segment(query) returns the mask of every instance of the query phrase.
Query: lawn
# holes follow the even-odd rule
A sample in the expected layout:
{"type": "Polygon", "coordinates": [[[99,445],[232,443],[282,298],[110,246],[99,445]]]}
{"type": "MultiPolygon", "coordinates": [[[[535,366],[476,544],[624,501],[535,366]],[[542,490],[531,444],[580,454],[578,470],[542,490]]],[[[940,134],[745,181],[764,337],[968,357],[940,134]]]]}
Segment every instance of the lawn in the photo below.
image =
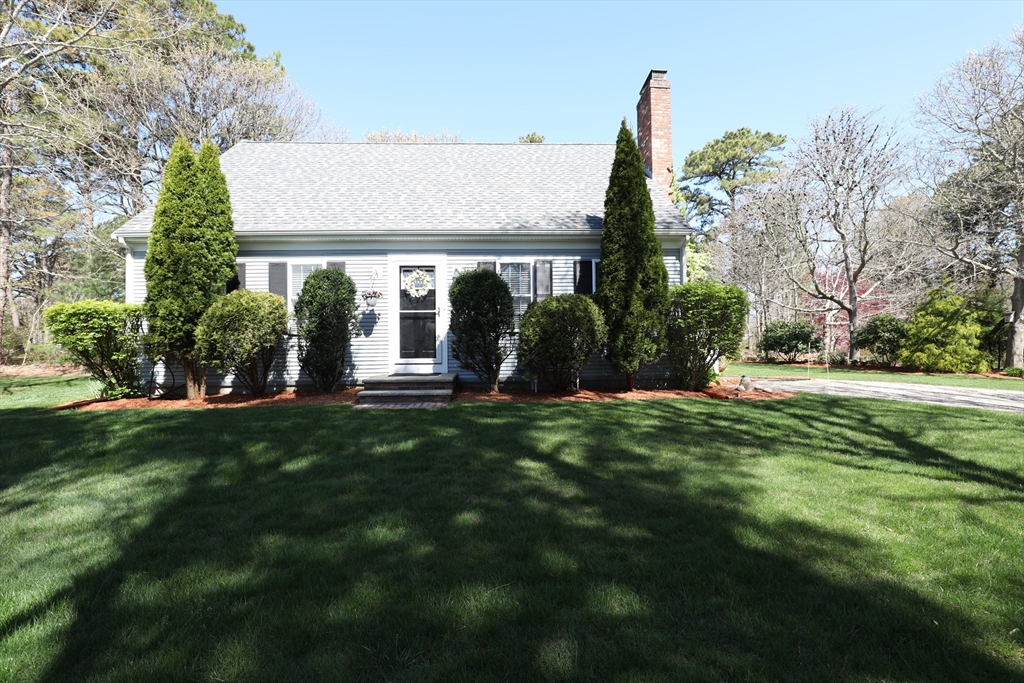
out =
{"type": "MultiPolygon", "coordinates": [[[[810,378],[908,383],[995,389],[1024,391],[1024,379],[950,374],[921,374],[905,372],[868,369],[834,368],[810,367],[810,378]]],[[[808,366],[797,364],[788,364],[733,362],[728,365],[724,374],[728,376],[775,377],[808,377],[808,366]]]]}
{"type": "Polygon", "coordinates": [[[567,404],[457,404],[439,411],[360,411],[341,405],[206,410],[47,412],[25,406],[65,400],[80,379],[70,383],[0,380],[5,397],[0,412],[0,681],[344,680],[445,681],[676,681],[681,680],[1024,681],[1024,416],[822,396],[749,403],[701,400],[567,404]]]}

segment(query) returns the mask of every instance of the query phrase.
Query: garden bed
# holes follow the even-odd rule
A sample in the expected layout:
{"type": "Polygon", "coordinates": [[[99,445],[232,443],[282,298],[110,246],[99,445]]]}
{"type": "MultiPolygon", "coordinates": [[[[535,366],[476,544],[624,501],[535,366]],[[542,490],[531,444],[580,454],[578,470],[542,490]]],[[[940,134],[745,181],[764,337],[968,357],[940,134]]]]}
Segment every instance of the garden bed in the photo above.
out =
{"type": "MultiPolygon", "coordinates": [[[[456,392],[453,402],[493,402],[516,403],[577,402],[587,403],[620,400],[696,399],[764,400],[790,398],[797,394],[785,392],[771,392],[755,389],[742,392],[737,392],[738,378],[727,378],[719,385],[713,385],[701,392],[666,389],[636,390],[631,392],[623,390],[582,390],[575,392],[533,392],[527,389],[509,389],[495,395],[478,386],[462,386],[456,392]]],[[[306,391],[286,391],[260,398],[242,394],[211,395],[203,400],[134,398],[113,400],[89,399],[56,406],[53,410],[195,409],[334,404],[354,404],[361,389],[351,388],[328,394],[306,391]]]]}

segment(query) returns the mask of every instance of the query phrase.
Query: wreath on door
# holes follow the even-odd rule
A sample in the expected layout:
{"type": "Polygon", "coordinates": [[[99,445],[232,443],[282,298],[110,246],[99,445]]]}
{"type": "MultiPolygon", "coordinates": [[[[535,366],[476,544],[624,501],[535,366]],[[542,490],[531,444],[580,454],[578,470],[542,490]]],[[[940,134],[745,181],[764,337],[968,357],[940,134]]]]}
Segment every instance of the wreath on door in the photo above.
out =
{"type": "Polygon", "coordinates": [[[416,269],[406,277],[403,283],[404,290],[411,298],[418,299],[426,296],[432,288],[432,279],[431,274],[421,269],[416,269]]]}

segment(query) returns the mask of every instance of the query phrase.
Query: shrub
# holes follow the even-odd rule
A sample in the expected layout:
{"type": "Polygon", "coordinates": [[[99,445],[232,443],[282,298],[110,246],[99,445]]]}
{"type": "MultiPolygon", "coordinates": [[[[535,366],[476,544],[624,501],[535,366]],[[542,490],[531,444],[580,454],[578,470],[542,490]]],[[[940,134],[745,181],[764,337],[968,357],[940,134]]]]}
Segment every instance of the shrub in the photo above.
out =
{"type": "Polygon", "coordinates": [[[982,327],[979,339],[979,350],[983,352],[990,367],[994,369],[1002,369],[1005,362],[1011,324],[1005,318],[1005,304],[1010,294],[995,286],[980,286],[969,295],[966,302],[967,308],[974,314],[976,322],[982,327]]]}
{"type": "Polygon", "coordinates": [[[928,372],[984,372],[989,367],[985,355],[979,348],[981,329],[973,314],[964,307],[964,299],[944,286],[930,292],[927,299],[916,308],[912,317],[906,326],[907,335],[900,352],[900,360],[904,365],[928,372]]]}
{"type": "Polygon", "coordinates": [[[667,350],[673,373],[684,389],[693,391],[703,389],[714,379],[713,365],[719,358],[737,356],[743,337],[748,309],[748,298],[744,291],[736,286],[705,280],[674,286],[670,291],[667,337],[668,342],[667,350]]]}
{"type": "Polygon", "coordinates": [[[645,364],[655,361],[664,350],[666,315],[668,300],[668,277],[662,248],[655,234],[655,217],[641,152],[624,119],[618,136],[605,199],[600,262],[596,300],[602,311],[609,330],[606,355],[615,373],[626,375],[629,390],[633,390],[636,377],[645,364]]]}
{"type": "MultiPolygon", "coordinates": [[[[849,361],[846,353],[841,351],[834,351],[826,352],[822,351],[817,357],[816,361],[820,364],[835,365],[846,365],[849,361]]],[[[852,364],[856,364],[855,360],[852,364]]]]}
{"type": "Polygon", "coordinates": [[[322,393],[331,393],[344,376],[346,359],[353,335],[358,333],[356,313],[358,309],[355,285],[349,276],[341,270],[330,268],[313,271],[306,279],[294,307],[298,340],[298,359],[301,368],[322,393]]]}
{"type": "Polygon", "coordinates": [[[514,304],[509,286],[496,272],[486,269],[477,269],[460,273],[453,281],[449,291],[453,356],[466,368],[487,384],[491,392],[497,392],[500,368],[512,351],[511,339],[514,334],[514,304]]]}
{"type": "Polygon", "coordinates": [[[823,347],[822,339],[815,334],[812,326],[806,322],[773,321],[767,324],[765,329],[759,341],[758,347],[762,354],[767,358],[770,353],[776,353],[782,356],[789,362],[795,361],[800,353],[821,351],[823,347]]]}
{"type": "Polygon", "coordinates": [[[60,345],[102,385],[102,397],[119,398],[142,395],[139,356],[143,319],[143,309],[141,305],[125,304],[110,301],[86,300],[74,303],[55,304],[44,312],[44,321],[54,342],[60,345]]]}
{"type": "Polygon", "coordinates": [[[219,153],[212,143],[204,143],[197,158],[188,143],[180,135],[175,141],[164,169],[164,178],[156,204],[144,267],[147,289],[145,308],[148,327],[146,338],[147,353],[154,358],[163,357],[182,364],[189,399],[205,396],[206,367],[196,349],[195,331],[204,313],[220,295],[223,287],[236,272],[235,258],[237,253],[227,185],[219,165],[219,153]]]}
{"type": "Polygon", "coordinates": [[[557,390],[572,390],[575,376],[582,370],[594,352],[607,341],[607,329],[601,311],[589,296],[581,294],[566,294],[545,299],[528,307],[521,321],[518,355],[520,363],[528,370],[545,379],[550,386],[557,390]]]}
{"type": "Polygon", "coordinates": [[[1005,369],[1004,372],[1007,376],[1020,378],[1024,376],[1024,368],[1011,367],[1005,369]]]}
{"type": "Polygon", "coordinates": [[[238,290],[216,300],[202,317],[195,333],[197,350],[203,361],[220,370],[230,370],[253,395],[265,396],[269,374],[280,338],[287,332],[287,308],[283,298],[273,293],[238,290]]]}
{"type": "Polygon", "coordinates": [[[861,330],[855,335],[855,345],[859,348],[865,349],[871,352],[876,361],[884,365],[893,366],[898,361],[900,347],[906,337],[906,324],[898,318],[888,313],[874,315],[861,330]]]}

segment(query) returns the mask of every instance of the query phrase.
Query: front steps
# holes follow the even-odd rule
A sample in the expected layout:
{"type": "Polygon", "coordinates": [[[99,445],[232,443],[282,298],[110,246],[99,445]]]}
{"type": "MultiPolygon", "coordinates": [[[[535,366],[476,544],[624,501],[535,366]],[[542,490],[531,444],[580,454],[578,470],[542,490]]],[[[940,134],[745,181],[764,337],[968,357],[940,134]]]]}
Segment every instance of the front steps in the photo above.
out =
{"type": "Polygon", "coordinates": [[[455,372],[429,375],[395,375],[375,377],[364,380],[364,389],[357,394],[357,408],[434,408],[445,407],[451,402],[457,377],[455,372]]]}

